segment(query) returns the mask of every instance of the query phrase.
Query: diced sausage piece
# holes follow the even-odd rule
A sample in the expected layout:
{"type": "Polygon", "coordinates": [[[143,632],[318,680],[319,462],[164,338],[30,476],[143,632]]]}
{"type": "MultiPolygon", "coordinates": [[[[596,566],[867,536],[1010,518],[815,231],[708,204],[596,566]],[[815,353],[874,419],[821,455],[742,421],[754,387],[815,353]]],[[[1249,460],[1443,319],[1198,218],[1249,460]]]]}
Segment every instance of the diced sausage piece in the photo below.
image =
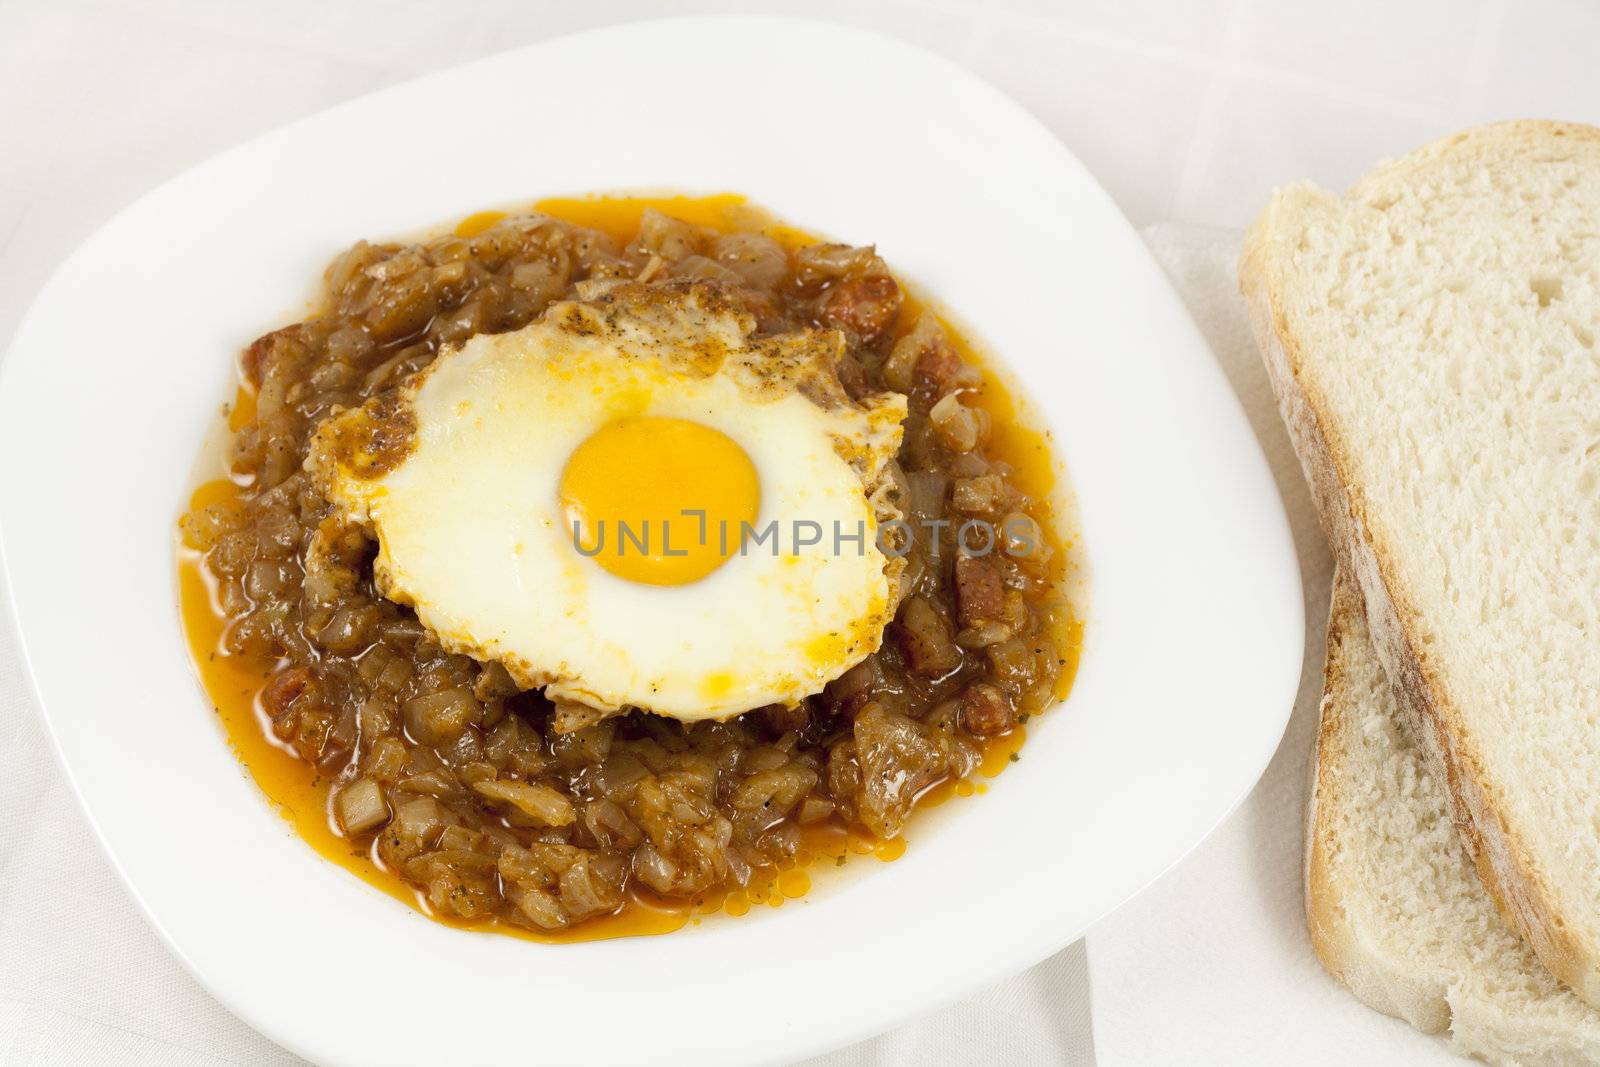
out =
{"type": "Polygon", "coordinates": [[[250,344],[241,356],[241,370],[252,386],[259,387],[264,380],[269,366],[281,354],[303,349],[302,325],[296,324],[263,335],[250,344]]]}
{"type": "Polygon", "coordinates": [[[941,337],[938,342],[927,346],[923,351],[916,365],[915,374],[918,382],[929,386],[934,394],[941,396],[964,384],[963,375],[965,364],[952,345],[945,339],[941,337]]]}
{"type": "Polygon", "coordinates": [[[822,304],[821,318],[830,325],[851,330],[866,344],[878,339],[893,323],[901,302],[901,293],[894,279],[886,275],[868,275],[840,282],[829,291],[822,304]]]}
{"type": "Polygon", "coordinates": [[[952,638],[948,621],[929,601],[921,597],[910,597],[901,607],[897,632],[902,652],[910,669],[916,674],[933,677],[945,674],[960,665],[962,653],[952,638]]]}
{"type": "Polygon", "coordinates": [[[310,671],[304,667],[294,667],[276,674],[262,691],[262,701],[266,711],[273,718],[277,718],[313,686],[313,678],[310,671]]]}
{"type": "Polygon", "coordinates": [[[985,683],[977,683],[968,687],[961,695],[961,724],[967,732],[976,736],[992,736],[1009,730],[1014,724],[1014,716],[1010,698],[996,686],[985,683]]]}
{"type": "Polygon", "coordinates": [[[963,627],[974,627],[1001,616],[1005,603],[1005,590],[1000,570],[991,560],[962,556],[956,559],[954,568],[959,620],[963,627]]]}

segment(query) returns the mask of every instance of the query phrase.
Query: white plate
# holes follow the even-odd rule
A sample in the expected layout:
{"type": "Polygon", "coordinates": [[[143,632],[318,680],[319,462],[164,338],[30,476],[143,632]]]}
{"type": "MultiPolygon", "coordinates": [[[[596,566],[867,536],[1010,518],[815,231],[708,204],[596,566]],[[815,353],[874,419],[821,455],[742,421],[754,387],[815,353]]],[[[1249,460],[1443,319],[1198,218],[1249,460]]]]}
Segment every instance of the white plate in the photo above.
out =
{"type": "Polygon", "coordinates": [[[0,504],[8,572],[28,665],[53,741],[106,850],[157,929],[198,980],[243,1018],[292,1050],[325,1063],[624,1062],[671,1058],[706,1064],[791,1059],[860,1038],[1024,968],[1065,945],[1195,846],[1257,780],[1284,727],[1301,667],[1302,593],[1281,504],[1244,417],[1185,311],[1123,217],[1067,150],[1018,106],[962,69],[902,43],[832,25],[773,19],[696,19],[619,27],[525,48],[366,97],[242,146],[170,182],[109,222],[58,270],[19,329],[0,378],[0,504]],[[583,190],[658,188],[742,192],[786,218],[845,240],[869,242],[956,312],[1011,367],[1053,426],[1077,499],[1092,584],[1082,665],[1071,701],[1038,723],[1018,765],[913,839],[904,858],[800,904],[669,936],[550,947],[435,925],[318,857],[287,830],[239,768],[197,689],[176,619],[172,532],[204,428],[229,391],[233,354],[299,303],[328,258],[358,237],[393,234],[488,206],[583,190]]]}

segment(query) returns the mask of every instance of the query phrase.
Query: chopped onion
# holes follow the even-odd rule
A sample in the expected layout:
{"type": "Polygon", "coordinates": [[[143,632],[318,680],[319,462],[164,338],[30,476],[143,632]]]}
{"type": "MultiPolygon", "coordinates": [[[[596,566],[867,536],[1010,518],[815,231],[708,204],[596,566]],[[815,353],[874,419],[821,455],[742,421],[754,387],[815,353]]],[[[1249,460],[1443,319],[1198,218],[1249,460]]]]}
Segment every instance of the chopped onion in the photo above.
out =
{"type": "Polygon", "coordinates": [[[573,806],[565,795],[547,786],[514,780],[490,780],[475,782],[472,787],[479,794],[491,800],[509,804],[541,825],[557,827],[571,824],[575,818],[573,806]]]}
{"type": "Polygon", "coordinates": [[[380,786],[372,778],[362,777],[354,780],[340,790],[335,799],[335,814],[342,829],[348,835],[360,834],[387,821],[389,817],[389,811],[380,786]]]}

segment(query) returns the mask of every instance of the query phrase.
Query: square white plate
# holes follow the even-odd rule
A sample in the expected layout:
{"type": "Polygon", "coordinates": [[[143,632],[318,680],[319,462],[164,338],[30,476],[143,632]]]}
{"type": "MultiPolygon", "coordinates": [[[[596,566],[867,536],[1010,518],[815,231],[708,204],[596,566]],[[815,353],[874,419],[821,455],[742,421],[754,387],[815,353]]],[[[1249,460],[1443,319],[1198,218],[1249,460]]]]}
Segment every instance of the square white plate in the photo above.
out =
{"type": "Polygon", "coordinates": [[[1194,847],[1259,777],[1284,727],[1300,672],[1301,586],[1280,502],[1250,429],[1192,323],[1132,230],[1073,156],[1022,109],[962,69],[902,43],[826,24],[774,19],[693,19],[618,27],[521,49],[359,99],[233,150],[152,192],[85,242],[48,284],[18,331],[0,377],[0,526],[25,657],[53,741],[102,843],[154,925],[197,978],[239,1015],[285,1046],[322,1063],[631,1062],[669,1058],[705,1064],[789,1060],[861,1037],[1028,966],[1068,943],[1194,847]],[[1071,481],[1091,583],[1082,664],[1071,700],[1037,723],[1021,760],[980,798],[944,808],[930,831],[915,821],[905,858],[796,905],[663,937],[548,947],[435,925],[318,857],[270,810],[231,754],[196,684],[178,625],[172,539],[203,432],[229,391],[236,351],[301,303],[329,257],[359,237],[400,233],[489,206],[589,190],[739,191],[788,220],[850,242],[876,242],[889,261],[955,312],[1008,367],[1053,430],[1071,481]]]}

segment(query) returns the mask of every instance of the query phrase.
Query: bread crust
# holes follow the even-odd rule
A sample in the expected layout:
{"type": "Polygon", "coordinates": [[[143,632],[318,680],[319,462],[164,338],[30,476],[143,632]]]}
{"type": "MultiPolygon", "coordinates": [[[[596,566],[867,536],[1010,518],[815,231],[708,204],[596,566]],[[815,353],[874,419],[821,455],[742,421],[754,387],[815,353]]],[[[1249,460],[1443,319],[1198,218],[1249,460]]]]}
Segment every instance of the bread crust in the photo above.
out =
{"type": "Polygon", "coordinates": [[[1365,938],[1333,868],[1338,849],[1337,812],[1350,806],[1340,787],[1340,767],[1348,763],[1349,716],[1354,705],[1345,668],[1350,659],[1349,641],[1366,640],[1350,633],[1351,623],[1363,612],[1360,597],[1353,584],[1336,571],[1329,610],[1323,696],[1320,702],[1318,734],[1311,763],[1312,777],[1306,814],[1305,900],[1308,929],[1314,949],[1323,967],[1366,1005],[1382,1013],[1404,1020],[1423,1032],[1437,1035],[1451,1027],[1452,1010],[1442,986],[1419,977],[1364,942],[1365,938]]]}
{"type": "Polygon", "coordinates": [[[1343,701],[1344,678],[1339,671],[1336,651],[1346,638],[1342,623],[1348,616],[1349,583],[1335,578],[1329,612],[1323,695],[1319,705],[1319,725],[1311,759],[1305,833],[1304,886],[1307,927],[1314,951],[1325,969],[1377,1010],[1391,1015],[1397,1014],[1387,997],[1375,1002],[1360,992],[1373,983],[1363,982],[1359,973],[1361,955],[1353,949],[1354,933],[1350,926],[1343,899],[1331,874],[1332,830],[1330,812],[1338,808],[1337,783],[1331,768],[1340,760],[1340,738],[1335,711],[1343,701]]]}
{"type": "MultiPolygon", "coordinates": [[[[1240,279],[1252,326],[1288,433],[1301,463],[1337,563],[1358,585],[1376,651],[1432,768],[1445,785],[1451,817],[1484,884],[1502,915],[1522,935],[1550,972],[1591,1005],[1600,1006],[1600,979],[1593,954],[1569,931],[1555,907],[1554,895],[1504,814],[1495,784],[1462,720],[1445,678],[1430,660],[1420,635],[1419,616],[1395,570],[1391,551],[1374,532],[1360,488],[1348,476],[1351,454],[1315,385],[1302,372],[1303,354],[1280,297],[1283,282],[1272,239],[1286,205],[1297,197],[1318,195],[1301,186],[1279,191],[1248,233],[1240,261],[1240,279]]],[[[1600,139],[1600,129],[1527,121],[1505,124],[1448,138],[1390,166],[1396,171],[1409,169],[1480,137],[1578,136],[1600,139]]]]}

